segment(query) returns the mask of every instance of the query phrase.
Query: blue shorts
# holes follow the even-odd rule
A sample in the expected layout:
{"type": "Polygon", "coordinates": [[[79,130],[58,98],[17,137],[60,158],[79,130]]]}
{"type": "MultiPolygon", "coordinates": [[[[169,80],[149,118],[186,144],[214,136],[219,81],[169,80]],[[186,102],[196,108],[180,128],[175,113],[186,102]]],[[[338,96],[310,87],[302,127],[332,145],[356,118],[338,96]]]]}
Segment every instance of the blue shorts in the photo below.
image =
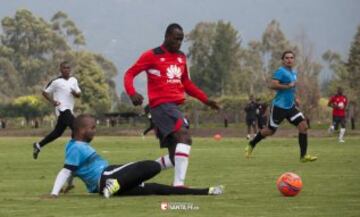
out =
{"type": "Polygon", "coordinates": [[[152,120],[153,124],[154,123],[157,136],[159,138],[161,147],[168,147],[172,145],[176,144],[176,142],[172,135],[175,131],[176,132],[182,128],[189,128],[188,121],[186,120],[176,104],[174,103],[165,103],[150,109],[152,120]]]}

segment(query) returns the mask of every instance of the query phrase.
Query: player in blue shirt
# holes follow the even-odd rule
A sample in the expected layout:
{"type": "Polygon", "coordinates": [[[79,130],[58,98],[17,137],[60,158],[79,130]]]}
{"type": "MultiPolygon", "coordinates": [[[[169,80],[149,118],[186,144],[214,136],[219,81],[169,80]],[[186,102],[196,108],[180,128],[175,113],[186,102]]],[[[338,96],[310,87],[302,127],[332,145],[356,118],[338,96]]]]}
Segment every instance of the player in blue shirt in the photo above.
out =
{"type": "Polygon", "coordinates": [[[309,162],[314,161],[318,158],[307,154],[307,148],[308,144],[307,139],[307,132],[308,126],[303,114],[297,109],[296,90],[297,73],[293,69],[295,62],[295,54],[291,51],[285,51],[282,55],[282,66],[274,73],[271,81],[270,88],[276,90],[276,95],[273,100],[267,127],[258,132],[256,136],[251,140],[245,150],[246,157],[250,157],[254,148],[255,148],[256,144],[266,137],[274,134],[282,121],[286,119],[293,125],[297,126],[299,133],[298,137],[300,149],[300,162],[309,162]]]}
{"type": "MultiPolygon", "coordinates": [[[[98,155],[93,147],[89,146],[91,141],[95,135],[96,131],[96,126],[95,119],[90,115],[85,114],[77,117],[74,122],[74,138],[70,140],[66,146],[64,167],[60,171],[57,176],[51,193],[48,197],[53,198],[58,197],[60,192],[68,179],[74,176],[78,177],[85,183],[87,188],[90,193],[99,193],[106,198],[116,195],[151,195],[155,194],[164,195],[217,195],[223,193],[223,186],[218,186],[207,188],[182,188],[154,183],[142,183],[145,181],[157,175],[161,170],[161,165],[156,161],[148,160],[128,163],[123,165],[109,165],[108,162],[98,155]]],[[[67,186],[68,191],[72,186],[67,186]]]]}

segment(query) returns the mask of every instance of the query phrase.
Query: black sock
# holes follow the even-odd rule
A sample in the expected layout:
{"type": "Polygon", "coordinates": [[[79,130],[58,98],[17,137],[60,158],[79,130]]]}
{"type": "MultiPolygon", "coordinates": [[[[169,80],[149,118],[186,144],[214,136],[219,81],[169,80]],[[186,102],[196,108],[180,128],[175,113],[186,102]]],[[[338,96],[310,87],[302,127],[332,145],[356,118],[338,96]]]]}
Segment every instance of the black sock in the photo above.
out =
{"type": "Polygon", "coordinates": [[[299,133],[298,140],[299,138],[300,152],[300,157],[304,157],[306,155],[307,151],[308,142],[307,141],[307,134],[299,133]]]}
{"type": "Polygon", "coordinates": [[[258,132],[254,138],[248,143],[254,148],[258,142],[259,142],[264,138],[266,137],[262,136],[260,132],[258,132]]]}

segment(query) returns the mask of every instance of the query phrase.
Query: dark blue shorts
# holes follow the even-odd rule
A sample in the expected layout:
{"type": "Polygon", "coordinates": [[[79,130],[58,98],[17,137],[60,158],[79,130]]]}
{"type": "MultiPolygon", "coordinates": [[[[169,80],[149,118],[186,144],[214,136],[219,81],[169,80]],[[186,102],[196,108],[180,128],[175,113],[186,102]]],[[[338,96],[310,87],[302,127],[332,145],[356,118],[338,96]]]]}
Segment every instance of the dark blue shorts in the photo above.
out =
{"type": "Polygon", "coordinates": [[[161,147],[168,147],[172,145],[176,144],[176,142],[172,136],[173,133],[176,132],[182,128],[188,128],[188,123],[181,112],[178,107],[175,103],[165,103],[150,109],[152,120],[153,124],[154,123],[157,136],[159,138],[161,147]]]}
{"type": "Polygon", "coordinates": [[[336,131],[337,130],[338,130],[339,125],[342,127],[340,128],[345,128],[346,124],[346,120],[345,116],[334,116],[333,114],[333,125],[336,131]]]}

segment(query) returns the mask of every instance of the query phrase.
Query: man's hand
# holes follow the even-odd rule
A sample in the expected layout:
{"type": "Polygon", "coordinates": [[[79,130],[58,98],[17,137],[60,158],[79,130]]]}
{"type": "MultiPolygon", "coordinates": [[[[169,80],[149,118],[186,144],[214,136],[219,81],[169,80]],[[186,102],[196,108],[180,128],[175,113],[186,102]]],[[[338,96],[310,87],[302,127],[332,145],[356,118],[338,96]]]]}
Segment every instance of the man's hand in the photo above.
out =
{"type": "Polygon", "coordinates": [[[339,104],[333,103],[332,103],[332,107],[335,109],[339,109],[341,108],[337,105],[339,104]]]}
{"type": "Polygon", "coordinates": [[[58,101],[54,100],[52,103],[54,107],[59,106],[61,103],[58,101]]]}
{"type": "Polygon", "coordinates": [[[134,95],[130,96],[131,102],[132,100],[133,105],[138,106],[136,105],[140,105],[142,104],[144,99],[142,95],[136,92],[134,95]]]}
{"type": "Polygon", "coordinates": [[[289,86],[287,87],[292,88],[296,86],[296,83],[294,82],[292,82],[287,85],[289,86]]]}
{"type": "Polygon", "coordinates": [[[71,88],[71,93],[73,96],[78,98],[79,96],[80,98],[80,91],[79,93],[72,89],[71,88]]]}
{"type": "Polygon", "coordinates": [[[220,106],[218,105],[216,101],[211,100],[207,100],[209,101],[205,104],[207,105],[213,109],[216,110],[220,110],[220,106]]]}

